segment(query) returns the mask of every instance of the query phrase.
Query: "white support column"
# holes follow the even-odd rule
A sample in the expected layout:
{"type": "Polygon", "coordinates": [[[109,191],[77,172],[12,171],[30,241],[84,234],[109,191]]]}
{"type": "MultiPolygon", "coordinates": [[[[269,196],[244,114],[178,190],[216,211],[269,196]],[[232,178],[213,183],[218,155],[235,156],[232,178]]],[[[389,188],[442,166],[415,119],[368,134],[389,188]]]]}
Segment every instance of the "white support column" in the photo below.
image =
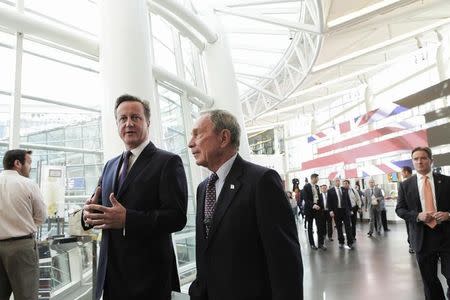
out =
{"type": "MultiPolygon", "coordinates": [[[[23,44],[23,32],[16,32],[15,62],[14,79],[13,102],[11,108],[10,121],[9,144],[9,149],[15,149],[19,148],[20,144],[20,127],[21,105],[21,93],[22,71],[23,44]]],[[[23,13],[24,7],[24,0],[19,0],[16,4],[16,8],[18,13],[23,13]]]]}
{"type": "Polygon", "coordinates": [[[114,107],[116,98],[125,93],[133,95],[149,101],[151,110],[150,138],[155,144],[159,144],[161,130],[158,106],[155,89],[155,82],[152,72],[152,43],[147,1],[143,0],[126,1],[118,0],[101,0],[100,5],[101,23],[100,46],[100,67],[104,90],[104,101],[102,109],[102,119],[104,155],[105,161],[116,155],[125,148],[117,132],[117,128],[114,116],[114,107]]]}
{"type": "Polygon", "coordinates": [[[224,109],[235,115],[241,127],[240,155],[247,159],[250,153],[246,130],[245,129],[244,117],[239,97],[236,77],[231,56],[231,52],[219,18],[211,12],[208,16],[208,24],[215,29],[218,35],[218,40],[213,44],[207,44],[204,52],[205,56],[208,94],[212,96],[214,100],[213,109],[224,109]]]}

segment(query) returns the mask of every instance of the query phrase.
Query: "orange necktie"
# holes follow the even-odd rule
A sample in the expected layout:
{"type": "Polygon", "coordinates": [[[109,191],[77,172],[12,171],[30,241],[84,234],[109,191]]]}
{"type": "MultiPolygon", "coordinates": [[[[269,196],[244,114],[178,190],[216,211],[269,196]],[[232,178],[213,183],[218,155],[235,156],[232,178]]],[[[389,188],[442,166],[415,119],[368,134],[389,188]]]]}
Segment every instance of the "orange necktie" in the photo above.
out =
{"type": "MultiPolygon", "coordinates": [[[[423,191],[425,206],[425,211],[428,212],[436,212],[436,210],[433,199],[433,195],[431,185],[428,176],[424,176],[423,191]]],[[[434,228],[437,224],[436,220],[432,219],[430,222],[426,223],[430,228],[434,228]]]]}

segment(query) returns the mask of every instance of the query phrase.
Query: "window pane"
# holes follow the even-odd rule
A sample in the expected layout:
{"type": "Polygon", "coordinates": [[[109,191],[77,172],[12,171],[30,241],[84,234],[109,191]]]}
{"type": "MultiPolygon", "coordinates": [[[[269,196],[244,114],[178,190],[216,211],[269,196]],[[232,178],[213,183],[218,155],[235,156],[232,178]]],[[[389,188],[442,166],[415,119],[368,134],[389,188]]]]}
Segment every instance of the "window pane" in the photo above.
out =
{"type": "Polygon", "coordinates": [[[57,105],[44,103],[27,99],[22,99],[21,124],[21,142],[26,143],[41,144],[65,147],[91,149],[96,150],[100,149],[101,141],[101,124],[99,113],[93,112],[89,112],[57,105]]]}
{"type": "Polygon", "coordinates": [[[78,56],[61,51],[26,40],[24,40],[24,46],[25,52],[23,56],[23,69],[22,94],[24,95],[48,99],[83,106],[95,108],[100,108],[101,95],[100,90],[99,73],[91,69],[97,67],[99,63],[89,61],[78,56]],[[42,70],[45,70],[45,76],[42,76],[42,70]],[[30,52],[37,53],[39,56],[30,53],[30,52]]]}
{"type": "Polygon", "coordinates": [[[9,92],[13,91],[14,85],[14,73],[15,57],[15,53],[12,48],[15,46],[15,36],[13,35],[2,32],[0,32],[0,91],[9,92]]]}
{"type": "Polygon", "coordinates": [[[174,74],[177,74],[175,59],[174,49],[171,26],[163,19],[158,16],[152,15],[151,20],[154,54],[155,60],[155,64],[174,74]]]}
{"type": "Polygon", "coordinates": [[[0,143],[8,143],[9,132],[10,124],[10,104],[12,100],[12,97],[3,95],[0,94],[0,143]]]}
{"type": "Polygon", "coordinates": [[[39,16],[46,17],[47,22],[52,19],[58,22],[58,21],[68,25],[96,35],[98,34],[98,9],[95,2],[86,0],[38,0],[40,1],[32,0],[25,0],[25,6],[27,10],[27,13],[33,14],[34,18],[39,16]]]}

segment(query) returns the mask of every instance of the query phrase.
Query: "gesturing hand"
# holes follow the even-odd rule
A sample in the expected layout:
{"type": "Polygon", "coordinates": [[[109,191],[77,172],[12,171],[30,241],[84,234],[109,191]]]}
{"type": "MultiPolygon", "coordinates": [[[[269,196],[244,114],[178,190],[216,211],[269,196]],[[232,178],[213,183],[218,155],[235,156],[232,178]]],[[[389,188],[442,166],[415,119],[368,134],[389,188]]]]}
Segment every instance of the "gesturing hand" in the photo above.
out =
{"type": "Polygon", "coordinates": [[[99,203],[99,201],[101,194],[101,187],[98,186],[95,191],[94,195],[86,200],[83,209],[83,217],[85,224],[87,220],[87,215],[91,213],[94,213],[94,211],[90,210],[89,207],[90,204],[95,204],[99,203]]]}
{"type": "Polygon", "coordinates": [[[90,204],[86,205],[87,209],[85,209],[86,214],[85,217],[85,222],[93,226],[97,229],[120,229],[124,227],[126,218],[126,209],[118,201],[115,197],[113,193],[111,193],[109,198],[112,205],[112,207],[107,207],[100,205],[94,204],[90,204]],[[93,210],[99,211],[98,213],[88,212],[93,210]]]}

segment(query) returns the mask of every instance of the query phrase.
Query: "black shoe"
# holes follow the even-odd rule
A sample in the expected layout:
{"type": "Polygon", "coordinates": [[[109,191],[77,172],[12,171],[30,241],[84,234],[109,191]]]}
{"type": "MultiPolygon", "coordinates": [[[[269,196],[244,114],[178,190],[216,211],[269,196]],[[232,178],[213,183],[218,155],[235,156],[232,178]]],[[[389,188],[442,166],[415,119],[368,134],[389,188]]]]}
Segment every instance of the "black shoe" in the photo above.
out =
{"type": "Polygon", "coordinates": [[[343,248],[344,246],[344,244],[340,243],[339,246],[339,248],[343,248]]]}
{"type": "Polygon", "coordinates": [[[334,239],[330,237],[329,240],[330,241],[334,241],[334,239]]]}
{"type": "Polygon", "coordinates": [[[409,248],[409,252],[410,254],[414,254],[415,252],[410,246],[409,248]]]}
{"type": "Polygon", "coordinates": [[[372,237],[372,233],[370,232],[366,234],[369,236],[367,237],[372,237]]]}
{"type": "Polygon", "coordinates": [[[318,249],[315,245],[311,245],[311,249],[314,250],[318,250],[318,249]]]}
{"type": "Polygon", "coordinates": [[[324,251],[325,251],[328,249],[323,245],[319,246],[318,248],[324,251]]]}
{"type": "Polygon", "coordinates": [[[391,230],[387,228],[388,229],[383,230],[386,231],[391,231],[391,230]]]}
{"type": "Polygon", "coordinates": [[[355,247],[351,244],[348,245],[349,249],[349,250],[353,250],[354,248],[355,247]]]}

